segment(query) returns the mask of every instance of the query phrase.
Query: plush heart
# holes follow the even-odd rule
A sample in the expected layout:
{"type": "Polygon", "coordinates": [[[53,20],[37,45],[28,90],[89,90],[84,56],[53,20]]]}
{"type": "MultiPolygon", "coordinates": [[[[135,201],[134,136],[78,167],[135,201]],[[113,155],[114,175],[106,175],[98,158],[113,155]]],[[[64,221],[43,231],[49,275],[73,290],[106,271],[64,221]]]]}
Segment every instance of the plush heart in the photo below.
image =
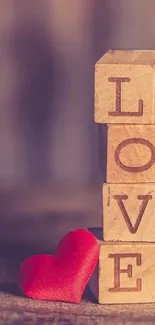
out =
{"type": "Polygon", "coordinates": [[[19,272],[19,286],[22,292],[27,296],[31,298],[43,300],[63,301],[76,303],[80,302],[83,292],[96,266],[99,256],[99,245],[94,235],[86,230],[79,229],[68,233],[59,243],[54,256],[47,254],[42,254],[29,257],[21,264],[19,272]]]}

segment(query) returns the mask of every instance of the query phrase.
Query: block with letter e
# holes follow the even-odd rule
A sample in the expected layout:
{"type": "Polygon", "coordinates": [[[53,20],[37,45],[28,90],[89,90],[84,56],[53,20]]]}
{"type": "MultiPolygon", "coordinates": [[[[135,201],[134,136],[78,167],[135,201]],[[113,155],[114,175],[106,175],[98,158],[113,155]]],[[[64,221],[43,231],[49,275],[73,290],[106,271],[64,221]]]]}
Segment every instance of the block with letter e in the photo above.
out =
{"type": "Polygon", "coordinates": [[[120,50],[110,50],[96,63],[95,70],[95,123],[114,124],[118,123],[125,124],[155,124],[155,85],[154,81],[155,79],[155,51],[129,50],[124,51],[120,50]]]}
{"type": "Polygon", "coordinates": [[[99,241],[100,247],[100,251],[99,262],[91,279],[89,284],[90,288],[97,300],[101,304],[109,304],[132,303],[148,303],[155,302],[155,243],[125,242],[119,243],[99,241]]]}

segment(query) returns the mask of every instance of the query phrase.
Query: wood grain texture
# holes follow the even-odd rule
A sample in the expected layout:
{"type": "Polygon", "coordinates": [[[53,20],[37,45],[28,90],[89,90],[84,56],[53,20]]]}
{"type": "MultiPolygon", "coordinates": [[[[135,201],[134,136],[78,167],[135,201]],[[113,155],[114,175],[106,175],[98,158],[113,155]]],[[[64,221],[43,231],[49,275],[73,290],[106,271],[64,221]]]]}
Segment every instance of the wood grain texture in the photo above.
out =
{"type": "Polygon", "coordinates": [[[96,63],[95,70],[95,122],[100,123],[105,123],[146,124],[155,124],[155,92],[154,88],[155,62],[155,51],[125,51],[117,50],[115,51],[109,51],[96,63]]]}
{"type": "Polygon", "coordinates": [[[103,186],[103,237],[105,241],[138,241],[155,242],[155,183],[153,184],[108,184],[104,183],[103,186]]]}
{"type": "Polygon", "coordinates": [[[100,304],[109,304],[132,303],[148,303],[155,302],[155,287],[154,283],[155,275],[155,243],[142,243],[138,242],[132,243],[127,242],[119,243],[100,241],[100,252],[99,263],[90,282],[90,288],[100,304]]]}
{"type": "Polygon", "coordinates": [[[106,183],[148,183],[155,182],[155,125],[108,125],[108,132],[107,159],[107,168],[106,183]]]}

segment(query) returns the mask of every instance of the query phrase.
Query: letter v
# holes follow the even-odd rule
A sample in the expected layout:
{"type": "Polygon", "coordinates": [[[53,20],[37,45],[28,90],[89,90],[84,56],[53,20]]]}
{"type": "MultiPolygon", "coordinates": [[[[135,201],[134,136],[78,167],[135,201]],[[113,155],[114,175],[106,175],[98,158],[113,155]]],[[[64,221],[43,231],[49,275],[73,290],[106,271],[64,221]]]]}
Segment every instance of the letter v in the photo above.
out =
{"type": "Polygon", "coordinates": [[[134,234],[136,233],[138,229],[144,213],[148,203],[148,201],[152,199],[152,195],[138,195],[137,198],[139,200],[143,200],[142,204],[141,205],[139,214],[137,218],[134,227],[132,224],[129,216],[124,205],[123,200],[127,200],[128,199],[128,195],[114,195],[113,198],[116,199],[121,211],[125,221],[127,225],[130,232],[130,233],[134,234]]]}

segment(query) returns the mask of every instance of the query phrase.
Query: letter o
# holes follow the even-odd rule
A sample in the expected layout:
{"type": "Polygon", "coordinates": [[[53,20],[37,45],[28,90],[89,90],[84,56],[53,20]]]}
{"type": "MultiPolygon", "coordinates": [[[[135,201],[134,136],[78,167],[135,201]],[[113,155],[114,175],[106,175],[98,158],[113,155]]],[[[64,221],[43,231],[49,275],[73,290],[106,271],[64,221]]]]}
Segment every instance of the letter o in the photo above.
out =
{"type": "Polygon", "coordinates": [[[118,145],[115,151],[114,157],[115,159],[116,164],[120,166],[119,167],[126,171],[131,172],[135,172],[135,173],[139,172],[143,172],[149,169],[154,164],[155,160],[155,148],[148,140],[140,138],[131,138],[123,141],[118,145]],[[130,144],[141,144],[146,146],[150,149],[151,155],[150,160],[146,164],[139,167],[130,167],[125,165],[120,161],[120,157],[119,157],[121,150],[126,146],[130,144]]]}

